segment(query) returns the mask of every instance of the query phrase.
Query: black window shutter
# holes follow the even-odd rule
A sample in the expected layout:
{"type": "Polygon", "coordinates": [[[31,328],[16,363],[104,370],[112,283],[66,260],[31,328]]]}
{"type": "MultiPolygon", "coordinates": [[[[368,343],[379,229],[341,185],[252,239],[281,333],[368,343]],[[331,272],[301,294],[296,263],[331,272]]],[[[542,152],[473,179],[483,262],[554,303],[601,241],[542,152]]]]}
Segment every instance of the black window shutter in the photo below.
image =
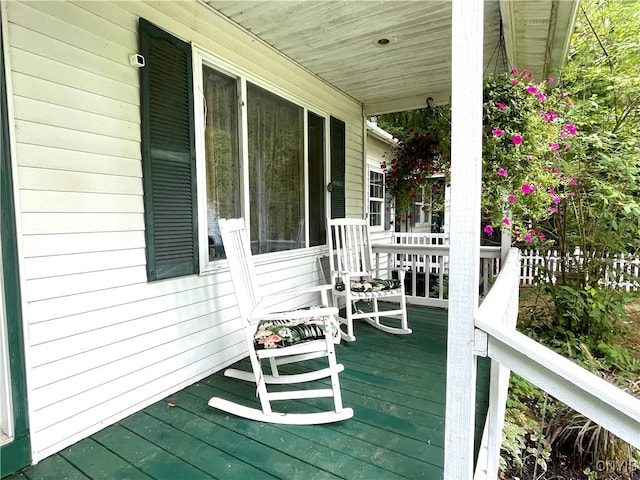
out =
{"type": "Polygon", "coordinates": [[[141,53],[146,64],[141,70],[141,100],[142,150],[148,281],[193,274],[198,271],[198,251],[196,181],[191,46],[145,20],[140,18],[139,28],[141,53]]]}
{"type": "Polygon", "coordinates": [[[345,123],[331,116],[330,121],[330,149],[331,171],[331,218],[344,218],[346,213],[345,202],[345,176],[346,154],[346,134],[345,123]]]}

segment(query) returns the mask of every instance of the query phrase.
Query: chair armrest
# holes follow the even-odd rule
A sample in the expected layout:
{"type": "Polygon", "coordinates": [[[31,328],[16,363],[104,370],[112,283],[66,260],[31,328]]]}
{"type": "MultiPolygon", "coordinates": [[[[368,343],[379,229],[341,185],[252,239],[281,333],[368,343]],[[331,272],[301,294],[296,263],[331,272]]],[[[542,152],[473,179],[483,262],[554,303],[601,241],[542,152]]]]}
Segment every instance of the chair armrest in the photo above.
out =
{"type": "Polygon", "coordinates": [[[404,281],[404,276],[405,278],[406,273],[409,269],[405,267],[389,267],[385,268],[380,268],[376,269],[376,274],[379,274],[380,271],[393,272],[398,272],[398,280],[402,282],[404,281]]]}

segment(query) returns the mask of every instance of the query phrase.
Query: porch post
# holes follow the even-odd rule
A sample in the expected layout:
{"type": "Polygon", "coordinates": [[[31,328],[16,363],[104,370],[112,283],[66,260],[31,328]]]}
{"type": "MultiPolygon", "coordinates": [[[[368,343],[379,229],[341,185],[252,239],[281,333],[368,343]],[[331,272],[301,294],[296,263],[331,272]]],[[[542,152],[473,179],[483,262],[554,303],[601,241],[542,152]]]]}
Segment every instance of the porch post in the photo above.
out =
{"type": "Polygon", "coordinates": [[[476,372],[476,360],[474,354],[474,314],[478,307],[481,192],[482,153],[483,4],[483,0],[452,0],[452,135],[451,189],[450,274],[447,355],[447,369],[444,480],[472,480],[474,473],[474,431],[476,372]]]}

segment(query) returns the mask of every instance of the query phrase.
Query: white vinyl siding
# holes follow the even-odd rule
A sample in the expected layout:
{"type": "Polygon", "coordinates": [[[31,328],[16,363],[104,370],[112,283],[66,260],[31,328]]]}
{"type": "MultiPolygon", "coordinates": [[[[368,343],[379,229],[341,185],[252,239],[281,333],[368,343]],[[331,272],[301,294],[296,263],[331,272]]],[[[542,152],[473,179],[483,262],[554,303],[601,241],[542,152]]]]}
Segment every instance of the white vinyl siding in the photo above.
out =
{"type": "MultiPolygon", "coordinates": [[[[363,209],[362,107],[242,31],[202,4],[195,2],[15,2],[4,3],[11,102],[14,112],[16,189],[23,284],[23,314],[26,327],[27,384],[33,457],[35,462],[215,371],[244,355],[244,340],[236,325],[237,310],[226,271],[147,283],[145,267],[144,219],[140,143],[139,70],[129,65],[129,56],[138,49],[138,17],[143,17],[167,31],[297,97],[320,110],[344,120],[347,126],[347,215],[359,216],[363,209]]],[[[317,283],[316,248],[275,257],[266,255],[257,268],[266,293],[280,287],[317,283]]]]}

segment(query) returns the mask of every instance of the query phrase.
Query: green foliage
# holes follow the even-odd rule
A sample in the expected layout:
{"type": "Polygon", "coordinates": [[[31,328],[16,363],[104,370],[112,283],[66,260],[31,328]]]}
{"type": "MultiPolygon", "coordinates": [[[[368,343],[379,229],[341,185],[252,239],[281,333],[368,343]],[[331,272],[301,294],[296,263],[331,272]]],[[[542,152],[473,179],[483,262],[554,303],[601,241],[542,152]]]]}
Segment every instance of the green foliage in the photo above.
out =
{"type": "Polygon", "coordinates": [[[551,455],[550,445],[543,434],[543,422],[538,418],[545,418],[547,405],[546,396],[539,390],[517,375],[512,375],[510,389],[510,399],[516,399],[515,403],[509,403],[506,411],[500,462],[500,470],[511,478],[517,478],[524,473],[525,467],[529,466],[535,473],[535,478],[539,478],[537,472],[543,474],[547,469],[547,463],[551,455]]]}
{"type": "Polygon", "coordinates": [[[451,120],[450,115],[450,105],[437,105],[409,111],[384,114],[376,117],[378,126],[391,134],[396,138],[405,138],[411,131],[420,132],[431,132],[438,137],[442,151],[449,152],[451,120]]]}
{"type": "MultiPolygon", "coordinates": [[[[610,480],[614,478],[626,479],[631,477],[632,469],[615,471],[601,467],[605,465],[636,465],[640,454],[638,450],[581,414],[557,401],[558,407],[555,413],[546,424],[544,434],[556,453],[565,455],[582,469],[590,465],[590,478],[605,480],[610,480]]],[[[638,378],[621,380],[617,377],[618,384],[621,388],[636,396],[640,393],[640,382],[638,378]]],[[[609,378],[610,381],[616,381],[616,378],[609,378]]]]}
{"type": "Polygon", "coordinates": [[[582,2],[571,49],[570,60],[561,75],[561,89],[571,91],[575,101],[572,117],[579,134],[573,145],[573,155],[565,159],[561,167],[577,180],[576,193],[560,206],[557,215],[544,226],[559,248],[561,256],[567,260],[560,268],[561,284],[571,284],[565,280],[566,272],[573,274],[575,287],[583,289],[588,285],[594,288],[615,255],[620,253],[635,254],[639,252],[640,217],[640,101],[640,0],[620,1],[586,0],[582,2]],[[576,246],[582,251],[583,262],[570,261],[576,246]]]}
{"type": "MultiPolygon", "coordinates": [[[[566,155],[555,159],[555,168],[577,181],[570,195],[566,195],[553,216],[538,219],[537,231],[542,230],[560,252],[561,260],[558,270],[547,270],[546,283],[533,305],[521,320],[523,329],[530,335],[594,372],[598,372],[634,394],[639,395],[640,361],[626,348],[616,344],[614,339],[625,334],[625,305],[630,301],[627,294],[603,287],[599,284],[617,254],[637,255],[640,249],[640,99],[640,1],[583,0],[571,48],[569,64],[561,71],[558,92],[570,92],[575,106],[567,113],[577,132],[566,155]],[[557,278],[555,285],[548,281],[552,272],[557,278]]],[[[582,465],[584,473],[592,480],[615,480],[629,477],[628,473],[596,470],[595,462],[638,465],[640,453],[585,417],[558,402],[548,405],[546,416],[541,414],[538,400],[531,401],[531,391],[518,381],[513,383],[509,409],[511,434],[504,439],[512,456],[524,444],[523,427],[518,430],[512,425],[514,418],[534,416],[547,423],[543,433],[557,458],[568,458],[582,465]]],[[[528,124],[513,119],[513,128],[528,128],[528,124]]],[[[523,464],[517,458],[509,458],[514,469],[523,464]]]]}
{"type": "Polygon", "coordinates": [[[567,330],[578,336],[583,335],[591,338],[593,342],[608,341],[623,333],[623,325],[621,321],[626,315],[622,301],[626,295],[622,292],[606,288],[594,288],[588,285],[581,289],[568,285],[556,285],[548,283],[542,286],[544,292],[554,299],[555,307],[552,313],[554,329],[567,330]]]}
{"type": "Polygon", "coordinates": [[[515,239],[529,243],[545,241],[547,234],[539,228],[540,222],[551,219],[564,199],[573,195],[577,180],[566,173],[567,157],[573,157],[572,142],[578,132],[571,120],[572,103],[566,94],[552,88],[554,81],[552,77],[536,85],[527,71],[519,72],[515,67],[511,73],[494,76],[486,81],[484,87],[484,120],[485,134],[483,144],[483,216],[489,220],[483,231],[490,235],[495,228],[511,230],[515,239]]]}

